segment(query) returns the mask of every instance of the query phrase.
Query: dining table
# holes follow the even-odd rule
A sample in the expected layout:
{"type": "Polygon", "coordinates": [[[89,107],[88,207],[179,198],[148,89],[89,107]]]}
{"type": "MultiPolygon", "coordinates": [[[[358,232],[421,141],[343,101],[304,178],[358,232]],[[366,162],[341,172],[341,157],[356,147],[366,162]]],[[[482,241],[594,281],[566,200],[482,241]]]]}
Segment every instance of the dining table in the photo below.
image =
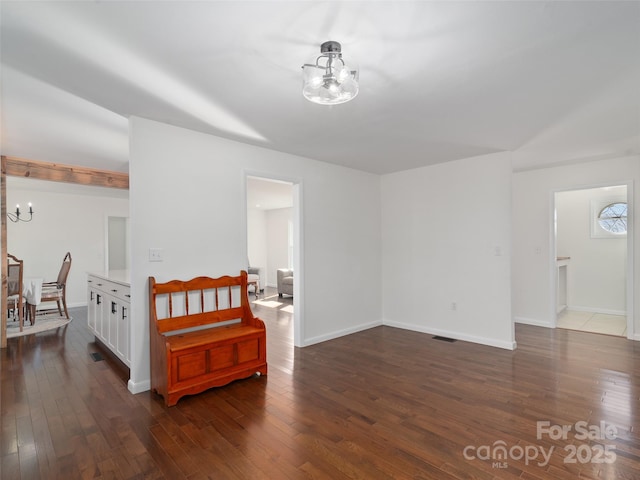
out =
{"type": "Polygon", "coordinates": [[[38,306],[41,302],[42,288],[44,279],[40,277],[23,277],[23,297],[29,304],[38,306]]]}
{"type": "Polygon", "coordinates": [[[27,315],[32,325],[35,323],[35,316],[36,308],[41,302],[42,290],[44,279],[41,277],[23,277],[23,297],[26,301],[26,309],[27,315]]]}
{"type": "MultiPolygon", "coordinates": [[[[44,279],[41,277],[23,277],[23,287],[22,292],[23,300],[25,303],[26,308],[25,309],[27,318],[29,318],[32,325],[35,323],[35,312],[36,308],[41,302],[42,290],[44,279]]],[[[8,291],[16,291],[15,285],[18,281],[8,280],[8,291]]],[[[22,323],[20,326],[20,331],[22,331],[22,323]]]]}

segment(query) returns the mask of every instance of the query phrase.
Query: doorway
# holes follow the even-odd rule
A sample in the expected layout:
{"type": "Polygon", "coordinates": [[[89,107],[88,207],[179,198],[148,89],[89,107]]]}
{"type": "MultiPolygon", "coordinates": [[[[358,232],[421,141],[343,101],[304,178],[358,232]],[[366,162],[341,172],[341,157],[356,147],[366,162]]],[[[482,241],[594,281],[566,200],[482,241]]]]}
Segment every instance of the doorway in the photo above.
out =
{"type": "Polygon", "coordinates": [[[627,184],[619,184],[554,192],[554,246],[555,310],[556,326],[560,328],[626,337],[631,338],[633,325],[632,320],[632,278],[630,264],[632,256],[631,226],[626,217],[630,214],[629,190],[627,184]]]}
{"type": "Polygon", "coordinates": [[[268,343],[277,342],[272,350],[285,351],[292,350],[293,345],[300,345],[296,340],[301,338],[300,317],[301,294],[299,286],[300,268],[300,226],[299,184],[287,179],[250,175],[246,175],[247,257],[253,273],[259,272],[259,292],[255,297],[250,290],[250,301],[255,314],[266,322],[272,333],[268,343]]]}
{"type": "Polygon", "coordinates": [[[129,270],[130,266],[129,239],[129,217],[107,216],[105,230],[106,234],[105,245],[106,243],[105,260],[105,271],[118,271],[129,270]]]}

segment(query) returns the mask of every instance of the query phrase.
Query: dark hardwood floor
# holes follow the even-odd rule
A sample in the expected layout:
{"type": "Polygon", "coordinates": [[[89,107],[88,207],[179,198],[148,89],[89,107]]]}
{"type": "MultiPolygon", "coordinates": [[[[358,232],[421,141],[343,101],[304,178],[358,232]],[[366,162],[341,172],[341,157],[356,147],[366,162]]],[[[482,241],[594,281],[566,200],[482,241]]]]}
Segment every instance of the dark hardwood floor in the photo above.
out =
{"type": "Polygon", "coordinates": [[[640,479],[640,342],[574,331],[516,325],[518,349],[514,352],[462,342],[446,343],[429,335],[383,326],[302,349],[292,348],[292,314],[282,310],[291,299],[266,298],[284,305],[254,305],[254,312],[267,323],[269,375],[247,379],[180,400],[176,407],[165,408],[162,399],[149,392],[131,396],[126,387],[126,375],[108,360],[96,361],[89,355],[97,349],[87,328],[84,308],[72,309],[73,322],[59,331],[10,340],[1,357],[0,479],[243,479],[525,479],[640,479]],[[583,440],[580,432],[588,427],[595,438],[583,440]],[[572,426],[565,438],[556,435],[564,425],[572,426]],[[547,421],[547,428],[538,435],[537,422],[547,421]]]}

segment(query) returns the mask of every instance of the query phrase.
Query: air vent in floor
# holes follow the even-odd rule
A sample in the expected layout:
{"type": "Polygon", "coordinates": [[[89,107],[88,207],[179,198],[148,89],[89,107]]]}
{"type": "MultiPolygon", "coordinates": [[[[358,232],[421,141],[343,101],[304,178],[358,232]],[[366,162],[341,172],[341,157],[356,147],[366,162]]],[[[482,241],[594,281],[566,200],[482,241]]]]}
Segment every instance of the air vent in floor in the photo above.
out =
{"type": "Polygon", "coordinates": [[[97,352],[94,352],[90,354],[95,363],[96,362],[104,360],[104,358],[101,353],[97,352]]]}

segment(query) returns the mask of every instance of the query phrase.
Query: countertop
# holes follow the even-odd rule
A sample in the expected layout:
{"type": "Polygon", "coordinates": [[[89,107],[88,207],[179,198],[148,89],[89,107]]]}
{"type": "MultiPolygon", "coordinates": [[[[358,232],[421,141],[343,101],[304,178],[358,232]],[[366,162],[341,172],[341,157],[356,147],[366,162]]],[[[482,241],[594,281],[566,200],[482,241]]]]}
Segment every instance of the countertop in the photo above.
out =
{"type": "Polygon", "coordinates": [[[88,275],[95,276],[105,280],[110,281],[124,285],[130,286],[130,270],[111,270],[106,272],[88,272],[88,275]]]}

